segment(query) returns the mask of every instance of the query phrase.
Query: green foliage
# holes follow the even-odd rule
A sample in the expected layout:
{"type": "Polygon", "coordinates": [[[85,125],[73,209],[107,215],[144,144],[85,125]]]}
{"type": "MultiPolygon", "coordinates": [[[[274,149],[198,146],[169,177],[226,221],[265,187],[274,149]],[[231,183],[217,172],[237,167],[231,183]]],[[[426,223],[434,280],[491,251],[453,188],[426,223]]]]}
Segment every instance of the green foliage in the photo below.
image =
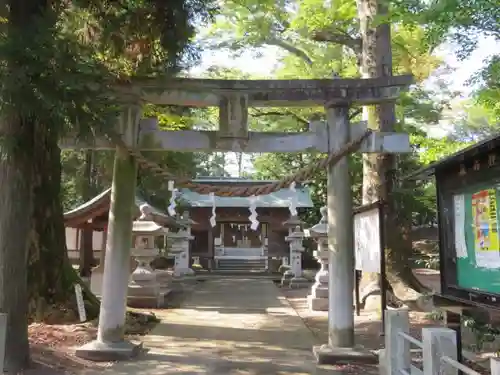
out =
{"type": "Polygon", "coordinates": [[[71,127],[76,130],[79,136],[86,137],[92,133],[90,124],[98,128],[116,119],[118,107],[108,93],[114,75],[101,62],[93,58],[93,51],[70,35],[63,33],[55,14],[49,13],[44,17],[36,19],[28,25],[7,34],[0,34],[0,59],[5,62],[0,67],[0,74],[2,78],[0,111],[6,116],[17,116],[36,117],[38,122],[52,124],[55,131],[63,132],[71,127]]]}
{"type": "Polygon", "coordinates": [[[452,135],[453,139],[461,141],[469,142],[481,140],[492,136],[498,133],[500,129],[498,122],[500,119],[495,111],[494,105],[491,107],[489,103],[481,104],[474,100],[469,100],[460,104],[456,111],[454,123],[454,131],[452,135]]]}
{"type": "Polygon", "coordinates": [[[76,0],[71,3],[70,12],[85,11],[93,21],[95,28],[93,41],[98,43],[98,49],[104,53],[108,59],[121,59],[125,57],[134,62],[133,69],[135,73],[148,73],[173,74],[197,61],[199,50],[192,42],[197,26],[211,19],[216,9],[215,1],[209,0],[115,0],[111,1],[93,0],[76,0]]]}
{"type": "Polygon", "coordinates": [[[476,76],[476,80],[480,82],[480,86],[476,93],[476,98],[479,104],[480,104],[491,111],[490,116],[490,122],[498,124],[500,121],[500,53],[492,57],[488,62],[485,68],[480,71],[476,76]]]}
{"type": "MultiPolygon", "coordinates": [[[[48,71],[42,61],[50,61],[54,68],[51,75],[56,82],[49,82],[42,76],[37,82],[30,77],[27,81],[48,90],[39,95],[43,100],[52,99],[47,105],[50,109],[43,120],[52,122],[60,132],[63,128],[57,124],[64,124],[66,129],[76,130],[83,136],[93,136],[114,125],[121,104],[119,98],[112,96],[112,86],[119,78],[144,74],[169,75],[174,74],[196,62],[199,50],[193,41],[195,27],[209,20],[215,9],[214,1],[206,0],[166,1],[82,1],[67,2],[59,11],[52,33],[47,35],[47,28],[42,25],[36,32],[30,31],[28,35],[35,34],[44,40],[32,40],[35,55],[43,57],[35,59],[32,54],[25,59],[44,73],[48,71]],[[54,119],[54,107],[58,110],[59,118],[54,119]],[[60,55],[45,57],[49,52],[60,55]],[[66,55],[60,56],[63,51],[66,55]]],[[[92,160],[92,179],[85,174],[84,152],[62,151],[63,171],[62,175],[63,203],[65,209],[83,203],[89,185],[94,195],[111,186],[113,152],[94,152],[92,160]]],[[[158,116],[161,128],[171,130],[188,129],[193,126],[194,120],[186,109],[145,106],[145,116],[158,116]]],[[[197,154],[167,153],[147,154],[151,159],[170,168],[172,172],[189,176],[195,175],[198,168],[197,154]]],[[[168,199],[167,182],[142,171],[138,173],[139,189],[147,198],[149,191],[159,191],[157,195],[149,197],[163,206],[168,199]]],[[[37,116],[44,113],[37,109],[37,116]]],[[[26,44],[14,43],[21,47],[26,44]]],[[[28,87],[29,92],[37,92],[28,87]]],[[[30,105],[37,100],[29,100],[30,105]]]]}
{"type": "Polygon", "coordinates": [[[488,0],[434,0],[430,1],[418,0],[408,1],[398,0],[393,2],[393,19],[401,20],[408,24],[414,25],[416,24],[425,25],[426,33],[426,39],[432,46],[436,46],[442,42],[444,38],[450,37],[460,44],[461,48],[458,52],[463,57],[467,56],[476,46],[478,35],[485,34],[500,38],[500,9],[496,1],[488,0]]]}
{"type": "Polygon", "coordinates": [[[466,327],[470,329],[474,335],[475,341],[474,349],[477,351],[483,350],[484,344],[494,342],[500,335],[500,329],[492,324],[486,323],[472,317],[466,316],[462,316],[462,324],[466,327]]]}
{"type": "Polygon", "coordinates": [[[446,137],[438,139],[430,138],[425,134],[420,133],[411,136],[411,141],[418,153],[418,158],[421,164],[426,165],[436,161],[454,153],[466,147],[471,145],[471,142],[453,141],[446,137]]]}
{"type": "MultiPolygon", "coordinates": [[[[500,42],[500,8],[497,1],[489,0],[436,0],[428,1],[420,0],[408,1],[398,0],[393,3],[393,19],[408,25],[414,26],[416,25],[423,26],[425,31],[424,38],[431,47],[435,47],[445,40],[451,40],[460,46],[455,52],[461,58],[467,58],[476,48],[479,37],[490,36],[500,42]]],[[[495,117],[495,122],[500,121],[500,89],[498,85],[500,81],[500,55],[496,52],[486,63],[485,68],[478,72],[470,83],[479,83],[479,88],[476,93],[476,98],[478,103],[492,110],[495,117]]]]}

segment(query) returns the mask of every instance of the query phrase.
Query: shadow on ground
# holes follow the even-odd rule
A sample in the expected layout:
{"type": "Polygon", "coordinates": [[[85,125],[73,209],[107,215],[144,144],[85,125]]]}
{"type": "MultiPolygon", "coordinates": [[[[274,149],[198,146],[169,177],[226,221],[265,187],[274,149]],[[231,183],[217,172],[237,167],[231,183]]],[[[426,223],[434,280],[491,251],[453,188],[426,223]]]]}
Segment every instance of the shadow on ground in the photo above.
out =
{"type": "MultiPolygon", "coordinates": [[[[238,374],[253,375],[272,375],[333,374],[337,372],[364,373],[368,371],[351,366],[345,366],[337,368],[316,366],[311,349],[320,342],[305,325],[280,291],[270,280],[248,279],[242,277],[222,280],[212,279],[196,286],[189,297],[183,302],[181,308],[155,312],[162,320],[151,333],[143,338],[144,347],[148,349],[133,361],[117,363],[102,375],[110,374],[123,375],[140,373],[149,375],[184,374],[234,375],[238,374]]],[[[371,368],[370,373],[375,373],[377,369],[371,368]]]]}

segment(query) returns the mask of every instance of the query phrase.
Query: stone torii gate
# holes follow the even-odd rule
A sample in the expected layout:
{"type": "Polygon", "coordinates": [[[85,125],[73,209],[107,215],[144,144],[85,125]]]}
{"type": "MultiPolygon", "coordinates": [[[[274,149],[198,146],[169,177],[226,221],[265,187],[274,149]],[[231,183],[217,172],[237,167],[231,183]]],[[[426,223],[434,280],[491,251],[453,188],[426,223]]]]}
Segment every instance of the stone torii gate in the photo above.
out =
{"type": "MultiPolygon", "coordinates": [[[[370,105],[394,100],[413,82],[410,75],[372,79],[269,80],[222,80],[200,79],[139,79],[117,87],[117,91],[131,104],[125,107],[119,119],[117,129],[128,148],[137,151],[218,151],[251,152],[334,152],[366,132],[366,123],[350,127],[348,110],[351,105],[370,105]],[[322,106],[326,112],[327,122],[312,122],[308,132],[290,133],[253,132],[248,130],[248,107],[289,107],[293,106],[322,106]],[[202,107],[219,106],[219,129],[215,131],[160,131],[155,120],[141,118],[141,106],[143,102],[161,105],[173,105],[202,107]]],[[[134,355],[138,348],[124,340],[124,334],[132,222],[132,208],[135,195],[137,159],[117,146],[115,157],[102,296],[97,340],[77,349],[77,355],[91,359],[115,359],[134,355]]],[[[327,195],[329,264],[329,278],[328,345],[322,348],[322,354],[336,353],[337,348],[352,348],[354,344],[354,326],[353,307],[354,251],[351,188],[347,156],[328,169],[327,195]]],[[[408,134],[388,133],[372,133],[361,145],[360,151],[392,153],[410,152],[408,134]]],[[[84,149],[116,149],[105,139],[96,139],[93,144],[83,144],[69,138],[61,142],[61,148],[84,149]]]]}

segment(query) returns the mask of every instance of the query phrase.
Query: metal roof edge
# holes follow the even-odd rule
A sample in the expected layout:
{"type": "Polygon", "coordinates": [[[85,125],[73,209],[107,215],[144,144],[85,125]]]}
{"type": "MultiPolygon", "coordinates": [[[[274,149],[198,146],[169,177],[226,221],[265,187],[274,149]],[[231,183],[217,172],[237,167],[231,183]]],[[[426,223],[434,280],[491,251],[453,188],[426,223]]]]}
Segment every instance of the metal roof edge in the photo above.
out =
{"type": "Polygon", "coordinates": [[[473,156],[467,154],[475,153],[482,153],[486,150],[478,150],[496,141],[500,141],[500,133],[477,142],[453,154],[440,159],[414,172],[403,177],[402,180],[423,180],[428,179],[435,174],[436,170],[444,167],[450,164],[455,163],[460,161],[460,158],[464,158],[467,156],[473,156]]]}

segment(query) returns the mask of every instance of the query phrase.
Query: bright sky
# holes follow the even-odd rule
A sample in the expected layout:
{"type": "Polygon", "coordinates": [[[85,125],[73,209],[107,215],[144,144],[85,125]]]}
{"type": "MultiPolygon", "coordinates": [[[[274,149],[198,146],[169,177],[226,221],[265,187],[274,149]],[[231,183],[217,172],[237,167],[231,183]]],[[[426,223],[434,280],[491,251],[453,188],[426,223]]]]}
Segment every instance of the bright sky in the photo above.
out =
{"type": "MultiPolygon", "coordinates": [[[[262,49],[262,53],[260,58],[255,58],[254,52],[246,52],[237,58],[232,57],[228,52],[224,51],[213,52],[208,50],[202,54],[202,64],[191,70],[190,75],[195,76],[203,76],[204,71],[208,68],[214,66],[229,68],[237,68],[243,72],[262,77],[262,78],[269,77],[274,69],[279,64],[279,60],[283,53],[281,49],[274,47],[266,47],[262,49]]],[[[483,62],[496,51],[500,51],[500,43],[491,38],[484,38],[480,40],[478,47],[467,60],[460,61],[455,57],[454,50],[455,46],[445,45],[436,54],[442,57],[446,63],[453,69],[452,73],[445,77],[449,88],[453,91],[460,91],[462,95],[461,99],[466,99],[471,93],[473,87],[467,86],[467,80],[484,65],[483,62]]],[[[431,136],[440,137],[450,130],[451,124],[444,122],[438,126],[434,126],[428,130],[431,136]]],[[[237,176],[236,157],[228,154],[231,166],[227,169],[232,176],[237,176]]],[[[250,163],[247,159],[244,163],[244,169],[248,170],[252,169],[250,163]]],[[[431,78],[427,84],[429,88],[433,87],[433,79],[431,78]]]]}

